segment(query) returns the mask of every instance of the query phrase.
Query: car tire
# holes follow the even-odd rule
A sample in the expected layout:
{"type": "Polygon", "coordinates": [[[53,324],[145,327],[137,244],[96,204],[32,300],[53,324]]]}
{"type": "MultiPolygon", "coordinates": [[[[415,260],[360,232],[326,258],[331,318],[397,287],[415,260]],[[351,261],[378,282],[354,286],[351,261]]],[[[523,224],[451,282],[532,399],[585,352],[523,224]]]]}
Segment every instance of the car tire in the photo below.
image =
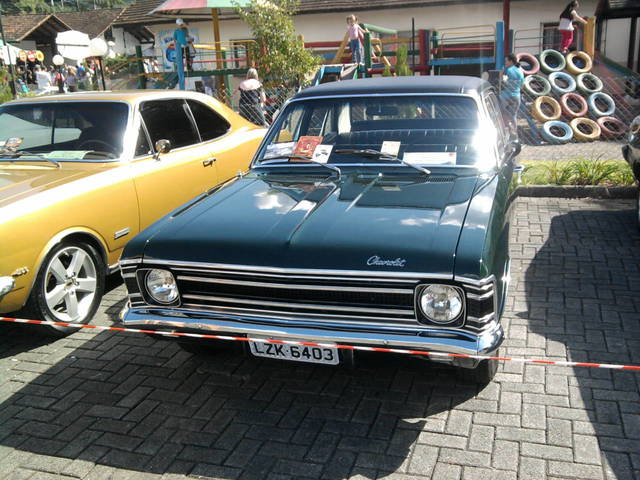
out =
{"type": "MultiPolygon", "coordinates": [[[[38,273],[29,298],[24,310],[25,314],[35,319],[56,322],[87,324],[91,320],[99,306],[104,292],[106,275],[106,268],[101,256],[94,247],[84,242],[71,241],[58,244],[47,254],[38,273]]],[[[56,336],[64,336],[79,330],[73,327],[47,326],[47,333],[56,336]]]]}

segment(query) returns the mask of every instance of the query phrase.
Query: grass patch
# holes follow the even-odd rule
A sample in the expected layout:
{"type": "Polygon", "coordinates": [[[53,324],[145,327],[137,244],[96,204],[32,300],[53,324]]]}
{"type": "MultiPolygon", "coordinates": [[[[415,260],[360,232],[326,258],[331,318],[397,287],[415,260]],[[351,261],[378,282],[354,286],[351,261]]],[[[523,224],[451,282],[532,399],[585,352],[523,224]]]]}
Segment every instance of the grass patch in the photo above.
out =
{"type": "Polygon", "coordinates": [[[520,162],[525,168],[522,177],[521,185],[595,185],[618,186],[632,186],[635,182],[631,169],[624,160],[610,160],[581,158],[573,161],[526,161],[520,162]]]}

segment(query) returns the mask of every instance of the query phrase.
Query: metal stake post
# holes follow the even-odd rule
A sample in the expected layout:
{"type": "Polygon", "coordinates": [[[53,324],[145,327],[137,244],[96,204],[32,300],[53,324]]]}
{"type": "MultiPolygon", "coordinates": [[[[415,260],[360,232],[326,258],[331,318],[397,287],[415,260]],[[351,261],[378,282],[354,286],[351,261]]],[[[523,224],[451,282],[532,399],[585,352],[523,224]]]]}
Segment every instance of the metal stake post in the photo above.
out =
{"type": "Polygon", "coordinates": [[[9,70],[9,74],[10,80],[9,78],[10,87],[12,94],[13,98],[16,98],[15,78],[14,73],[13,66],[11,62],[11,54],[7,43],[5,39],[3,26],[2,21],[2,11],[0,5],[0,39],[3,44],[3,48],[5,48],[7,53],[7,63],[9,70]]]}

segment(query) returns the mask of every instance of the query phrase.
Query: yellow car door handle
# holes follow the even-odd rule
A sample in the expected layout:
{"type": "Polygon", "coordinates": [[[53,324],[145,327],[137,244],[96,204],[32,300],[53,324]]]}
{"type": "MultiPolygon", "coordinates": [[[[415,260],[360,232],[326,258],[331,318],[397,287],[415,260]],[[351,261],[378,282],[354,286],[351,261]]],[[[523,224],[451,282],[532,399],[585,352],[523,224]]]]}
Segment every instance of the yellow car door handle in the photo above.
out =
{"type": "Polygon", "coordinates": [[[213,165],[217,160],[216,158],[210,158],[210,159],[202,161],[203,167],[208,167],[213,165]]]}

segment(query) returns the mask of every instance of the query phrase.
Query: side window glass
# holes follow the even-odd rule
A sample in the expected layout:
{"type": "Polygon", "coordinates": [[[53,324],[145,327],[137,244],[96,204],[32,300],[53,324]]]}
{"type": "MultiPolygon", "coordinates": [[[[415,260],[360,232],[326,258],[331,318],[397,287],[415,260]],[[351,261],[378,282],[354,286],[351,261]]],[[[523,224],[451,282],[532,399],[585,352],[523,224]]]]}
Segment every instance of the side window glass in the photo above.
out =
{"type": "Polygon", "coordinates": [[[152,149],[149,143],[148,138],[144,129],[141,124],[139,131],[134,155],[137,157],[149,155],[153,153],[152,149]]]}
{"type": "Polygon", "coordinates": [[[170,141],[172,148],[178,148],[194,144],[199,143],[199,137],[189,116],[185,102],[181,99],[171,99],[167,100],[157,100],[144,102],[141,107],[140,111],[150,136],[153,145],[160,139],[166,139],[170,141]]]}
{"type": "Polygon", "coordinates": [[[485,101],[489,114],[495,125],[497,130],[497,144],[500,155],[503,155],[505,151],[506,137],[506,129],[505,127],[501,109],[496,96],[494,93],[490,93],[485,97],[485,101]]]}
{"type": "Polygon", "coordinates": [[[201,137],[202,141],[208,141],[219,137],[228,132],[230,125],[225,119],[210,107],[198,101],[192,100],[186,100],[191,110],[201,137]]]}

